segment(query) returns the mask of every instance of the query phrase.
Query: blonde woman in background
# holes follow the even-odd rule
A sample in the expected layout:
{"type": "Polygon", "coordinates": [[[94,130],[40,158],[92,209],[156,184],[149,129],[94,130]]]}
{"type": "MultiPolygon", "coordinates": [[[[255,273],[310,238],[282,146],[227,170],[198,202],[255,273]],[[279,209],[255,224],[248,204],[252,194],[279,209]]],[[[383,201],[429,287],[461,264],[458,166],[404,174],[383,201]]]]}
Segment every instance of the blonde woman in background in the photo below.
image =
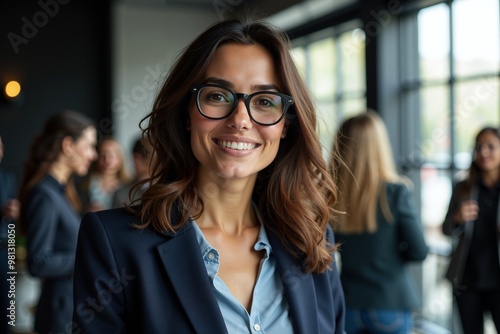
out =
{"type": "Polygon", "coordinates": [[[339,188],[339,199],[335,207],[341,213],[334,225],[334,229],[340,246],[341,266],[341,281],[345,292],[346,308],[346,333],[410,333],[413,327],[412,312],[419,304],[416,288],[407,269],[407,264],[412,261],[423,261],[427,254],[427,248],[409,187],[409,181],[397,173],[394,163],[387,132],[382,120],[373,110],[348,119],[343,122],[334,141],[330,170],[339,188]]]}
{"type": "Polygon", "coordinates": [[[123,150],[120,144],[114,138],[104,138],[97,148],[98,157],[97,161],[93,164],[87,177],[83,182],[83,197],[86,203],[86,211],[97,211],[112,208],[114,193],[123,185],[129,182],[130,178],[126,166],[123,150]]]}

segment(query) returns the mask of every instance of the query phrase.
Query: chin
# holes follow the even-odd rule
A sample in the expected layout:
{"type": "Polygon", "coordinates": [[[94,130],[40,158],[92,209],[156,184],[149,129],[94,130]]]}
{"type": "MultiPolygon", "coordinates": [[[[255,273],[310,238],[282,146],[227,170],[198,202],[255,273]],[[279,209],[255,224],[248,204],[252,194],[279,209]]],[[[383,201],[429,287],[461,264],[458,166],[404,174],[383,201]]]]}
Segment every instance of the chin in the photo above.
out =
{"type": "Polygon", "coordinates": [[[88,172],[88,168],[84,169],[81,169],[76,171],[76,174],[79,176],[85,176],[88,172]]]}

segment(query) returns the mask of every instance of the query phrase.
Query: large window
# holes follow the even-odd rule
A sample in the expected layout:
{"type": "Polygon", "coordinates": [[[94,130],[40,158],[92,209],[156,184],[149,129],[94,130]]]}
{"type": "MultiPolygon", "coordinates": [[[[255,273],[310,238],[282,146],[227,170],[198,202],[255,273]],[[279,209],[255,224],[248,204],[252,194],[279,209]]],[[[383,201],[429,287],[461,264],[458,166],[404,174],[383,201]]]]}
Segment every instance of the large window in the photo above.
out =
{"type": "Polygon", "coordinates": [[[451,195],[452,184],[463,176],[470,164],[474,138],[480,128],[488,125],[500,127],[499,79],[500,69],[500,51],[499,0],[456,0],[444,2],[421,10],[401,19],[401,46],[414,56],[402,57],[402,105],[416,117],[419,131],[410,157],[413,167],[420,171],[421,193],[421,216],[432,253],[424,264],[423,271],[424,300],[423,317],[428,320],[450,330],[454,333],[460,333],[459,328],[453,326],[453,321],[458,314],[453,313],[451,287],[444,279],[444,271],[447,266],[451,244],[449,239],[442,234],[441,229],[451,195]],[[416,32],[418,38],[407,38],[416,32]]]}
{"type": "Polygon", "coordinates": [[[365,56],[365,35],[356,22],[351,22],[340,27],[330,28],[302,38],[294,40],[294,46],[292,53],[297,64],[302,73],[311,92],[318,111],[319,128],[318,129],[321,141],[324,148],[325,156],[329,153],[335,133],[340,121],[347,116],[362,112],[366,109],[365,56]]]}
{"type": "MultiPolygon", "coordinates": [[[[368,90],[388,126],[398,167],[414,181],[416,199],[420,208],[420,216],[431,252],[421,267],[415,266],[414,274],[422,288],[423,305],[416,325],[421,333],[462,333],[457,325],[458,315],[453,312],[451,285],[444,278],[452,242],[442,234],[441,227],[449,202],[453,183],[462,177],[470,164],[474,138],[479,129],[487,125],[500,126],[499,78],[500,74],[500,15],[499,0],[420,0],[402,2],[399,7],[369,9],[369,2],[350,1],[358,6],[358,12],[348,12],[349,19],[370,13],[369,17],[364,16],[364,22],[355,20],[294,39],[293,55],[311,91],[318,110],[320,123],[318,129],[326,156],[330,151],[333,138],[339,124],[344,118],[366,110],[368,90]],[[370,37],[377,47],[366,52],[366,39],[362,28],[373,21],[373,13],[387,16],[390,8],[394,16],[386,18],[375,35],[370,37]],[[369,60],[369,81],[366,81],[366,54],[377,58],[369,60]]],[[[337,21],[346,22],[338,14],[337,21]]]]}

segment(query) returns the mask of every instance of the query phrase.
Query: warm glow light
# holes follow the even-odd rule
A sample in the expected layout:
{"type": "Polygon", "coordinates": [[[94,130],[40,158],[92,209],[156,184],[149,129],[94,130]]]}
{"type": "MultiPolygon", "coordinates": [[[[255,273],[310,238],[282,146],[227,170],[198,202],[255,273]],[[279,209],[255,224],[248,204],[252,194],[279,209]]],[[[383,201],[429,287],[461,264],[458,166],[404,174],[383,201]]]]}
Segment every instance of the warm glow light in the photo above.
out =
{"type": "Polygon", "coordinates": [[[20,84],[16,81],[9,81],[5,86],[5,92],[6,96],[10,98],[14,98],[18,96],[21,90],[21,88],[20,84]]]}

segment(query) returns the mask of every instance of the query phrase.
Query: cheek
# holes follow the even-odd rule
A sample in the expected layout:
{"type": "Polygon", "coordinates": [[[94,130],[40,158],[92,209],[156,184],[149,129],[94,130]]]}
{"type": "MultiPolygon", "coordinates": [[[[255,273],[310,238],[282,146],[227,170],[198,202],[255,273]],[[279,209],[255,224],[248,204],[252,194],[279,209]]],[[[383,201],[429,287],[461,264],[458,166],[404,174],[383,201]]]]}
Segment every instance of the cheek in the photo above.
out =
{"type": "Polygon", "coordinates": [[[121,167],[122,163],[121,159],[118,157],[116,157],[116,158],[112,160],[110,164],[111,166],[111,168],[118,169],[121,167]]]}
{"type": "Polygon", "coordinates": [[[196,114],[190,114],[189,127],[191,141],[191,145],[194,150],[194,146],[206,141],[209,135],[217,126],[221,124],[225,120],[218,121],[207,119],[200,115],[196,111],[196,114]]]}
{"type": "Polygon", "coordinates": [[[279,145],[281,139],[285,138],[286,132],[283,123],[280,123],[274,126],[262,128],[260,132],[263,139],[267,142],[273,145],[279,145]]]}

